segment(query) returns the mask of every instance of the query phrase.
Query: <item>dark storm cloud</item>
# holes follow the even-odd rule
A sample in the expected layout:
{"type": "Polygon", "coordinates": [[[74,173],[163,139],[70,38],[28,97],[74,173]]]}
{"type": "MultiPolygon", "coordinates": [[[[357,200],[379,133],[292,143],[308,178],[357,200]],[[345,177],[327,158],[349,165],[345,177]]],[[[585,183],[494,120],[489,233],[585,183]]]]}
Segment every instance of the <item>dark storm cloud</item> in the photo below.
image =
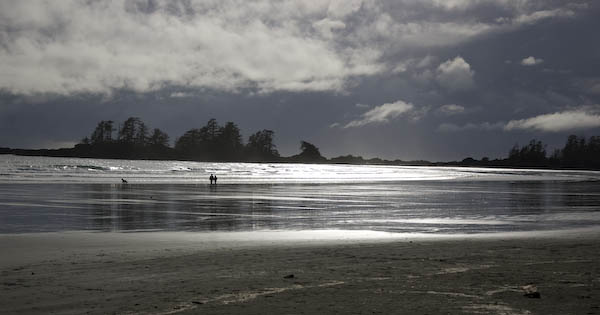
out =
{"type": "Polygon", "coordinates": [[[46,3],[23,1],[0,4],[0,74],[1,145],[47,146],[71,143],[86,135],[99,119],[122,120],[131,115],[139,116],[155,127],[164,128],[174,138],[188,129],[205,123],[210,117],[238,122],[246,134],[264,128],[275,129],[277,143],[284,154],[296,153],[299,139],[313,141],[328,156],[351,153],[392,158],[454,159],[470,155],[502,155],[514,142],[536,137],[558,146],[568,131],[597,131],[600,118],[594,108],[600,101],[599,45],[592,30],[600,28],[598,4],[593,1],[502,0],[298,1],[157,1],[65,1],[46,3]]]}
{"type": "Polygon", "coordinates": [[[541,4],[535,1],[345,1],[324,1],[138,1],[111,2],[67,1],[53,2],[21,1],[2,5],[2,70],[6,74],[0,82],[0,87],[10,92],[20,94],[43,93],[107,93],[114,89],[125,88],[140,92],[156,91],[167,85],[173,85],[234,91],[241,88],[255,87],[259,92],[286,91],[338,91],[346,89],[348,81],[354,77],[377,75],[390,70],[385,65],[403,59],[402,52],[453,45],[489,33],[505,31],[550,18],[573,18],[580,7],[561,4],[541,4]]]}

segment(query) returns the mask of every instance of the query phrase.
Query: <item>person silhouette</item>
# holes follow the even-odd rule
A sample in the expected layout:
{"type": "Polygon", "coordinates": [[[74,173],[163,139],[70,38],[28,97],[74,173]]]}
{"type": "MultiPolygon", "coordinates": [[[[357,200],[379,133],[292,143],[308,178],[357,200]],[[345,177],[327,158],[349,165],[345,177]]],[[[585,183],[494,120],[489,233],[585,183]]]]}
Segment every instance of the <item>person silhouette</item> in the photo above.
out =
{"type": "Polygon", "coordinates": [[[216,181],[215,177],[212,173],[209,178],[211,186],[213,183],[213,181],[216,181]]]}

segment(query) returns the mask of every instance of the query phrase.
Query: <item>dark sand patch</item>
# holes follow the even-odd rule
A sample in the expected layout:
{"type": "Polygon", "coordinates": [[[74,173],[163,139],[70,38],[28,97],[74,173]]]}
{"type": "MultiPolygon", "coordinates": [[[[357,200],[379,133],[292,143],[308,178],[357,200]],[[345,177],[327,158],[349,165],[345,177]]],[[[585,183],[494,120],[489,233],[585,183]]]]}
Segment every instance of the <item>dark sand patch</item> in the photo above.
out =
{"type": "Polygon", "coordinates": [[[3,313],[120,314],[316,314],[333,313],[356,314],[600,314],[600,243],[597,236],[556,238],[426,239],[352,242],[269,242],[264,246],[250,246],[227,240],[200,245],[195,239],[166,240],[158,234],[137,241],[126,235],[93,234],[89,240],[81,239],[86,233],[58,233],[54,235],[0,236],[2,250],[15,245],[11,253],[29,252],[19,258],[3,260],[1,265],[0,304],[3,313]],[[539,299],[525,297],[521,287],[533,283],[541,293],[539,299]]]}

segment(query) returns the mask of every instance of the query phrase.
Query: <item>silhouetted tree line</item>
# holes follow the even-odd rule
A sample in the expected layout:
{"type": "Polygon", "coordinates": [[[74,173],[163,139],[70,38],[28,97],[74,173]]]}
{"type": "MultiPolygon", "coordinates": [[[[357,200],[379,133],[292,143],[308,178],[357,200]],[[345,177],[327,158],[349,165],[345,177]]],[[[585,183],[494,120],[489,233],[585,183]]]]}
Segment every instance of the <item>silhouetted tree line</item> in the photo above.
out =
{"type": "Polygon", "coordinates": [[[289,157],[281,157],[274,142],[275,135],[273,131],[265,129],[251,134],[245,144],[238,125],[230,121],[220,126],[216,119],[210,119],[205,126],[188,130],[174,141],[174,147],[170,146],[169,137],[165,132],[157,128],[151,130],[139,117],[130,117],[118,126],[112,120],[100,121],[89,137],[85,137],[73,148],[32,150],[0,148],[0,154],[34,155],[49,156],[107,158],[138,159],[169,159],[203,161],[290,162],[307,163],[381,164],[386,165],[463,166],[534,167],[573,168],[587,168],[600,169],[600,137],[594,135],[588,139],[573,135],[569,136],[563,149],[556,149],[551,155],[547,156],[546,146],[540,141],[534,139],[524,146],[515,145],[509,150],[507,158],[490,160],[487,156],[478,161],[470,157],[454,162],[443,162],[388,160],[377,158],[365,159],[360,156],[346,155],[328,159],[322,156],[319,149],[314,145],[305,141],[300,142],[300,153],[289,157]]]}
{"type": "Polygon", "coordinates": [[[585,168],[600,169],[600,137],[594,136],[587,138],[574,135],[570,135],[567,140],[565,146],[561,149],[557,149],[549,156],[547,156],[546,146],[540,141],[533,139],[527,145],[521,146],[515,144],[510,150],[506,159],[502,159],[490,160],[484,157],[479,161],[471,158],[467,158],[457,163],[461,165],[488,166],[537,167],[568,168],[585,168]]]}
{"type": "Polygon", "coordinates": [[[169,147],[169,136],[164,132],[157,128],[150,131],[146,124],[138,117],[131,117],[117,127],[116,129],[112,120],[100,121],[90,136],[82,139],[80,143],[75,146],[74,151],[77,156],[92,157],[137,159],[152,159],[171,158],[175,157],[172,148],[169,147]],[[116,138],[113,137],[116,130],[116,138]]]}
{"type": "Polygon", "coordinates": [[[232,122],[227,122],[224,126],[220,126],[215,119],[210,119],[206,125],[198,129],[191,129],[175,141],[175,145],[174,149],[177,155],[185,159],[219,161],[277,161],[280,157],[278,152],[274,143],[274,132],[270,130],[262,130],[257,132],[250,136],[246,145],[242,144],[242,136],[240,130],[236,124],[232,122]]]}
{"type": "Polygon", "coordinates": [[[564,148],[560,150],[556,150],[549,159],[550,164],[566,167],[581,167],[600,168],[600,137],[596,136],[592,136],[587,140],[583,137],[578,137],[574,135],[568,136],[568,138],[564,148]]]}
{"type": "Polygon", "coordinates": [[[529,142],[529,144],[521,147],[516,143],[513,147],[509,152],[507,162],[511,164],[528,166],[543,165],[547,163],[545,145],[540,141],[534,139],[529,142]]]}
{"type": "Polygon", "coordinates": [[[188,130],[180,137],[176,139],[173,148],[169,144],[169,136],[157,127],[151,131],[139,117],[130,117],[116,128],[113,121],[100,121],[89,137],[85,137],[74,149],[76,156],[110,158],[145,159],[177,159],[203,161],[279,161],[281,158],[274,143],[274,131],[264,129],[249,136],[247,144],[242,143],[242,136],[239,128],[234,122],[228,122],[222,126],[214,119],[210,119],[205,126],[188,130]]]}
{"type": "MultiPolygon", "coordinates": [[[[169,136],[160,129],[153,129],[151,133],[146,124],[137,117],[131,117],[117,127],[113,121],[100,121],[89,137],[85,137],[72,149],[46,150],[43,155],[138,159],[175,159],[205,161],[243,161],[302,162],[311,163],[328,162],[315,145],[305,141],[301,141],[300,146],[301,153],[290,157],[281,157],[274,142],[275,135],[274,131],[265,129],[256,132],[248,137],[248,141],[244,144],[240,128],[234,123],[230,121],[221,126],[216,119],[210,119],[205,126],[188,130],[180,137],[175,140],[173,148],[169,146],[169,136]]],[[[23,150],[27,151],[41,151],[39,150],[23,150]]]]}

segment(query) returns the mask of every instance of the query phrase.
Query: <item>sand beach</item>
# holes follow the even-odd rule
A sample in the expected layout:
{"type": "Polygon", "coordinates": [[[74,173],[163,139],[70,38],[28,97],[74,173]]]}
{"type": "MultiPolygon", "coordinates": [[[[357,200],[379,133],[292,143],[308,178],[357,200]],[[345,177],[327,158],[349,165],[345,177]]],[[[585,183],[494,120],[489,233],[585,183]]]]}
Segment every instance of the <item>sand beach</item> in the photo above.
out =
{"type": "Polygon", "coordinates": [[[210,236],[193,233],[95,233],[79,232],[0,235],[2,292],[0,302],[3,314],[320,314],[600,314],[600,245],[597,232],[584,234],[574,233],[483,237],[359,238],[340,240],[294,236],[286,238],[285,233],[248,234],[223,233],[210,236]],[[523,286],[531,285],[540,297],[526,297],[523,286]]]}
{"type": "Polygon", "coordinates": [[[599,172],[507,169],[393,167],[384,166],[256,164],[44,158],[19,158],[8,156],[0,168],[4,181],[0,181],[0,313],[5,314],[600,314],[600,213],[599,172]],[[219,174],[219,185],[209,185],[205,174],[219,174]],[[314,173],[320,174],[321,182],[311,183],[314,173]]]}

